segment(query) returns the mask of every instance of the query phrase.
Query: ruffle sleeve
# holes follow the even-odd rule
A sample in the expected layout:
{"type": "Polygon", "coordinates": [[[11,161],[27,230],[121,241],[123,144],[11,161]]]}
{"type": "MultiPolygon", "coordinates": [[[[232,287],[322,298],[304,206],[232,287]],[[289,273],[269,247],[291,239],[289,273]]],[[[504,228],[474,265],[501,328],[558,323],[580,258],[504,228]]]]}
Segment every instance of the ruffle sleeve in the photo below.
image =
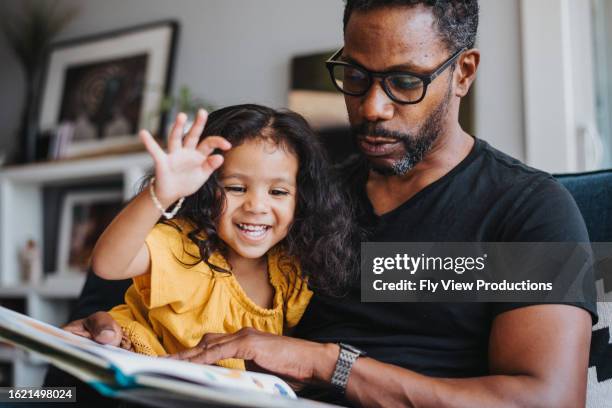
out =
{"type": "Polygon", "coordinates": [[[108,312],[121,327],[124,334],[131,342],[135,352],[142,354],[153,356],[162,356],[167,354],[163,346],[158,339],[147,318],[146,308],[140,298],[133,285],[127,291],[125,297],[126,304],[118,305],[108,312]]]}
{"type": "MultiPolygon", "coordinates": [[[[201,290],[201,286],[206,280],[202,279],[202,273],[211,277],[211,272],[208,268],[198,264],[199,250],[197,246],[187,238],[185,232],[181,232],[172,225],[157,224],[147,237],[145,242],[150,253],[150,271],[146,274],[133,278],[135,289],[141,297],[146,307],[150,309],[168,305],[178,312],[188,310],[192,305],[194,296],[201,290]]],[[[176,226],[185,229],[184,223],[183,223],[176,226]]]]}

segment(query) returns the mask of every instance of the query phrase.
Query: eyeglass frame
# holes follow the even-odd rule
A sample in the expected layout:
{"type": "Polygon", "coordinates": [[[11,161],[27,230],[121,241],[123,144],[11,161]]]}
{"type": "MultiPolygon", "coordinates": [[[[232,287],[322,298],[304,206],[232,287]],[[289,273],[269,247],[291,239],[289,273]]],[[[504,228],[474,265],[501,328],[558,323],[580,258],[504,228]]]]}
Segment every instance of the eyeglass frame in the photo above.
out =
{"type": "Polygon", "coordinates": [[[394,71],[386,72],[372,71],[356,63],[352,63],[336,60],[345,48],[343,46],[329,58],[325,62],[327,68],[334,86],[343,94],[351,96],[363,96],[369,91],[373,84],[373,78],[381,78],[381,85],[386,95],[394,102],[405,105],[420,103],[425,98],[428,87],[433,81],[456,61],[456,60],[467,48],[460,49],[451,56],[430,74],[419,74],[408,71],[394,71]],[[394,75],[409,75],[417,78],[421,80],[423,84],[423,92],[421,96],[418,100],[408,102],[397,99],[388,87],[386,79],[394,75]],[[340,87],[335,79],[333,71],[335,66],[345,66],[358,68],[367,74],[369,83],[363,92],[359,93],[351,93],[347,92],[340,87]]]}

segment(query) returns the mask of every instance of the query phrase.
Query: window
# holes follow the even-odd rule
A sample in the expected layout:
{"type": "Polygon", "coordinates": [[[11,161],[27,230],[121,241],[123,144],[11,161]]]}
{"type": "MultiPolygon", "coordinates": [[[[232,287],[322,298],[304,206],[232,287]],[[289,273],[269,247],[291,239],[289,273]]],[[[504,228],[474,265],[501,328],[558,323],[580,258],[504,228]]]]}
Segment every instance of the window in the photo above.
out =
{"type": "Polygon", "coordinates": [[[612,43],[612,28],[608,22],[612,21],[612,2],[605,0],[592,0],[594,62],[594,71],[597,127],[602,146],[602,151],[601,164],[606,167],[612,167],[612,53],[609,48],[612,43]]]}

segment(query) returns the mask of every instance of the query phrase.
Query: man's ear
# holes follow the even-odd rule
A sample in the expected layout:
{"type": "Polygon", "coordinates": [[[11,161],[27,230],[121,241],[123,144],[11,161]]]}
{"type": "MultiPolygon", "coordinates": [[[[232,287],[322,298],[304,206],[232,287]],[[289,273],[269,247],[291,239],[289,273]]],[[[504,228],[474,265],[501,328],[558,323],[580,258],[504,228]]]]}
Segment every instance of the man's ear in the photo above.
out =
{"type": "Polygon", "coordinates": [[[466,51],[460,56],[456,64],[455,73],[455,78],[456,84],[455,91],[455,95],[461,98],[467,94],[472,84],[476,77],[476,74],[480,60],[480,51],[474,48],[466,51]]]}

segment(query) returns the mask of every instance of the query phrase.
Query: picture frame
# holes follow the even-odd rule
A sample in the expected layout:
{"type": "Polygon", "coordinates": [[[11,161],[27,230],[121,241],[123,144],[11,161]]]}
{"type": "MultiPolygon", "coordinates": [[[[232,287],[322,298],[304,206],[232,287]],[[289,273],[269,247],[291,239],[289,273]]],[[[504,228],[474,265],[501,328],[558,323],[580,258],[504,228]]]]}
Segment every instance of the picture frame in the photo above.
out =
{"type": "Polygon", "coordinates": [[[60,225],[57,249],[56,276],[68,276],[81,275],[87,272],[92,251],[97,239],[123,206],[123,194],[121,190],[113,189],[104,191],[88,191],[68,192],[64,198],[60,215],[60,225]]]}
{"type": "Polygon", "coordinates": [[[345,102],[343,94],[336,90],[330,78],[329,73],[326,68],[325,61],[338,49],[329,49],[329,50],[307,54],[294,56],[291,61],[291,83],[288,100],[288,107],[306,118],[311,126],[318,131],[331,129],[348,128],[349,126],[345,102]]]}
{"type": "Polygon", "coordinates": [[[45,80],[41,95],[39,126],[41,132],[53,131],[65,124],[72,125],[71,139],[63,149],[62,158],[66,158],[136,150],[142,147],[137,136],[138,129],[145,128],[156,136],[165,133],[166,115],[160,109],[163,98],[169,94],[178,32],[178,22],[168,20],[56,43],[51,46],[48,55],[45,74],[45,80]]]}

